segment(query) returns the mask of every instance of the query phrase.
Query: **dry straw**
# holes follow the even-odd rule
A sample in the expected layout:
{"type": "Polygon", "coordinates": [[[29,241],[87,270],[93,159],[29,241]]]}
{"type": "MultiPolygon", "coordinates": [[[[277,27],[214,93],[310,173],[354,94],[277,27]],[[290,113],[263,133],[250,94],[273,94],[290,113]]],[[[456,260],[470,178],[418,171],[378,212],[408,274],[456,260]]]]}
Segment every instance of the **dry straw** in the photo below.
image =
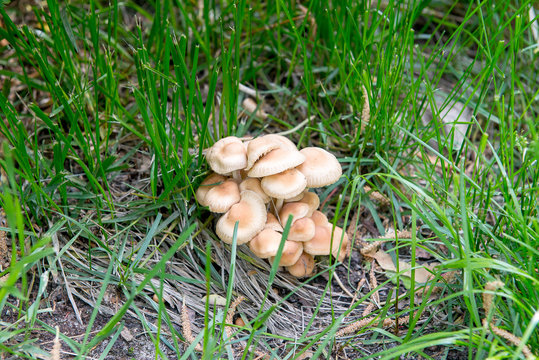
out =
{"type": "Polygon", "coordinates": [[[227,325],[225,328],[226,335],[228,339],[232,339],[231,338],[233,334],[233,328],[228,325],[233,324],[233,318],[237,307],[241,302],[245,300],[245,296],[238,296],[240,297],[236,298],[234,302],[232,302],[227,313],[226,320],[227,321],[225,321],[227,325]]]}
{"type": "MultiPolygon", "coordinates": [[[[182,332],[185,339],[188,343],[188,344],[192,344],[195,340],[195,338],[192,333],[191,323],[190,321],[187,307],[185,303],[185,298],[182,305],[181,320],[182,318],[182,332]]],[[[195,351],[202,352],[203,350],[200,344],[195,345],[195,351]]]]}
{"type": "MultiPolygon", "coordinates": [[[[7,246],[7,236],[5,231],[1,230],[0,231],[0,271],[2,270],[4,265],[5,267],[9,262],[9,254],[7,246]]],[[[0,226],[5,226],[5,214],[3,210],[0,210],[0,226]]]]}
{"type": "Polygon", "coordinates": [[[59,360],[61,359],[60,354],[61,349],[61,345],[59,337],[59,329],[57,325],[56,330],[56,335],[54,339],[53,346],[52,350],[51,351],[49,359],[52,360],[59,360]]]}

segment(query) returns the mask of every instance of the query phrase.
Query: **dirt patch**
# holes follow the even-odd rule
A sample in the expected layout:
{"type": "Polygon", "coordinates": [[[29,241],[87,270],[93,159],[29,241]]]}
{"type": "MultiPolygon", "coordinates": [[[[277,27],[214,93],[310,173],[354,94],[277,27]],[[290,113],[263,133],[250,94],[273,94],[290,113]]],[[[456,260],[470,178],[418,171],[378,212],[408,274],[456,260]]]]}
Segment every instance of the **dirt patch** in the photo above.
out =
{"type": "MultiPolygon", "coordinates": [[[[57,285],[50,293],[48,300],[42,302],[43,311],[38,314],[36,325],[32,331],[27,335],[30,339],[37,339],[36,346],[49,353],[52,348],[55,336],[54,331],[47,331],[46,326],[53,328],[58,327],[60,333],[77,344],[82,344],[94,309],[84,302],[74,299],[82,320],[82,325],[78,320],[75,312],[63,287],[57,285]]],[[[148,360],[156,358],[156,348],[147,332],[143,327],[140,321],[129,316],[125,316],[122,321],[124,332],[116,340],[106,355],[106,359],[117,360],[137,359],[148,360]]],[[[2,322],[15,323],[18,317],[18,312],[14,310],[18,304],[13,297],[7,301],[14,306],[6,306],[0,317],[2,322]]],[[[99,359],[110,345],[111,337],[109,337],[90,350],[85,359],[99,359]]],[[[103,328],[110,318],[110,316],[98,313],[95,319],[87,341],[91,341],[97,332],[103,328]]],[[[76,350],[72,349],[65,341],[61,340],[61,353],[62,359],[70,359],[76,357],[76,350]]],[[[159,344],[159,351],[168,357],[173,357],[177,352],[165,346],[162,340],[159,344]]],[[[7,346],[24,340],[24,335],[13,338],[3,344],[7,346]]],[[[183,350],[183,344],[180,344],[181,350],[183,350]]]]}

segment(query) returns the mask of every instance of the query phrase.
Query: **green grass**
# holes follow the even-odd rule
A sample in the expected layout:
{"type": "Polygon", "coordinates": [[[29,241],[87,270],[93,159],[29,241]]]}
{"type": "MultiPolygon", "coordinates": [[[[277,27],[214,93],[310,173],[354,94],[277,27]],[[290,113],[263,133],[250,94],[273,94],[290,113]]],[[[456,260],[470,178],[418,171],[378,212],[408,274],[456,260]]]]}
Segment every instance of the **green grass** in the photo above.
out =
{"type": "MultiPolygon", "coordinates": [[[[481,323],[485,316],[539,353],[539,287],[539,166],[539,63],[538,4],[530,1],[496,2],[407,1],[372,4],[364,1],[305,2],[306,13],[295,1],[256,2],[238,1],[84,2],[61,3],[50,0],[37,7],[17,2],[0,4],[0,115],[2,186],[0,205],[4,210],[10,252],[0,276],[8,276],[0,290],[0,351],[8,358],[33,358],[51,349],[35,341],[36,332],[57,333],[43,317],[51,312],[52,282],[64,288],[71,302],[89,300],[94,310],[84,322],[85,334],[77,339],[61,334],[63,349],[82,359],[104,340],[108,345],[100,356],[107,358],[128,318],[137,318],[155,347],[155,357],[201,358],[193,346],[184,346],[176,301],[183,299],[204,318],[202,332],[206,358],[233,357],[219,329],[232,298],[244,293],[256,318],[232,341],[244,340],[278,359],[293,358],[306,351],[326,359],[344,350],[355,358],[417,356],[446,359],[455,352],[470,359],[523,357],[523,349],[486,330],[481,323]],[[387,274],[379,288],[389,290],[388,301],[375,311],[376,316],[411,315],[413,325],[398,333],[375,324],[338,340],[333,335],[360,314],[371,292],[359,293],[356,303],[341,306],[330,281],[325,288],[313,279],[322,296],[296,339],[272,332],[272,319],[296,293],[303,294],[308,284],[288,288],[274,304],[248,297],[242,267],[254,265],[264,279],[283,287],[286,282],[272,267],[261,268],[240,247],[218,248],[210,214],[196,204],[194,192],[208,170],[201,152],[225,135],[256,135],[293,129],[288,136],[300,146],[319,145],[338,155],[345,174],[338,183],[320,192],[334,223],[346,228],[357,211],[383,235],[388,228],[418,230],[411,239],[399,239],[384,246],[395,255],[418,266],[414,253],[421,248],[442,264],[434,271],[442,291],[430,302],[392,284],[406,282],[402,273],[387,274]],[[240,104],[247,94],[239,90],[240,84],[256,90],[270,117],[265,121],[245,112],[240,104]],[[445,134],[442,114],[457,101],[467,106],[457,121],[468,128],[463,138],[454,129],[445,134]],[[495,292],[493,312],[484,315],[482,296],[486,282],[500,280],[506,285],[495,292]],[[218,309],[201,304],[199,294],[224,295],[228,305],[218,309]],[[391,206],[380,206],[365,193],[365,184],[389,197],[391,206]],[[114,310],[106,300],[111,286],[119,292],[122,306],[114,310]],[[371,118],[362,124],[363,86],[367,92],[371,118]],[[440,275],[456,270],[456,282],[446,283],[440,275]],[[432,122],[422,121],[427,107],[434,113],[432,122]],[[108,315],[106,323],[98,323],[98,309],[108,315]],[[321,328],[314,320],[317,313],[328,322],[321,328]],[[16,314],[17,322],[6,321],[8,312],[16,314]],[[153,302],[153,294],[170,301],[153,302]],[[332,316],[322,316],[328,304],[332,316]],[[395,311],[395,302],[406,305],[395,311]]],[[[333,279],[336,264],[325,259],[319,270],[333,279]]],[[[345,259],[347,289],[355,290],[350,262],[345,259]]],[[[245,350],[241,358],[257,357],[245,350]]]]}

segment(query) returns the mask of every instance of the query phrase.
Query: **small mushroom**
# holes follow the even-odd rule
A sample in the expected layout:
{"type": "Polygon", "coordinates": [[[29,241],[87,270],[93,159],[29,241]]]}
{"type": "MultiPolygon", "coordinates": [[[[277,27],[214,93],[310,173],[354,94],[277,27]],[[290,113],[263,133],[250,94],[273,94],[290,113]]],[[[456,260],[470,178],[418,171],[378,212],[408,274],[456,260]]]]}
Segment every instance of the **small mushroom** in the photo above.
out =
{"type": "Polygon", "coordinates": [[[210,211],[217,213],[224,213],[228,211],[232,206],[240,201],[240,191],[237,183],[233,180],[230,179],[223,182],[222,184],[215,186],[208,190],[204,199],[205,203],[207,203],[210,211]]]}
{"type": "Polygon", "coordinates": [[[262,136],[254,139],[249,142],[247,146],[247,163],[246,170],[250,170],[255,163],[257,161],[263,156],[273,150],[281,147],[280,143],[275,141],[270,137],[266,136],[262,136]]]}
{"type": "Polygon", "coordinates": [[[196,195],[198,203],[203,206],[208,206],[208,203],[206,201],[206,195],[209,190],[214,187],[219,185],[225,181],[226,177],[222,175],[216,173],[212,173],[204,179],[196,191],[196,195]]]}
{"type": "Polygon", "coordinates": [[[305,203],[309,205],[310,210],[307,216],[308,217],[312,216],[313,212],[317,210],[320,205],[320,200],[318,196],[318,195],[313,192],[307,192],[304,192],[304,196],[299,200],[297,201],[300,202],[305,203]]]}
{"type": "Polygon", "coordinates": [[[305,156],[305,161],[298,166],[297,169],[304,174],[307,180],[307,187],[312,188],[326,186],[334,183],[339,179],[342,174],[342,168],[336,157],[332,154],[321,148],[315,147],[308,147],[301,150],[300,153],[305,156]]]}
{"type": "Polygon", "coordinates": [[[295,169],[289,169],[279,173],[262,178],[261,185],[264,192],[271,197],[278,199],[285,199],[293,197],[301,193],[306,188],[306,179],[302,173],[295,169]]]}
{"type": "Polygon", "coordinates": [[[313,272],[315,266],[315,262],[313,256],[304,252],[303,252],[295,264],[287,267],[287,271],[292,275],[299,278],[310,276],[313,272]]]}
{"type": "Polygon", "coordinates": [[[233,172],[235,179],[240,180],[239,170],[244,169],[247,165],[247,154],[245,146],[239,138],[233,136],[229,136],[218,141],[210,148],[206,154],[206,159],[211,168],[217,173],[222,174],[233,172]]]}
{"type": "Polygon", "coordinates": [[[298,220],[294,222],[289,231],[288,238],[290,240],[302,242],[311,240],[315,234],[315,223],[309,218],[305,217],[298,220]]]}
{"type": "Polygon", "coordinates": [[[264,191],[261,186],[260,181],[258,178],[253,178],[247,177],[240,183],[239,187],[240,191],[246,190],[250,190],[255,192],[261,197],[265,204],[269,203],[271,199],[264,191]]]}
{"type": "Polygon", "coordinates": [[[252,252],[258,257],[264,259],[271,257],[276,255],[281,241],[282,235],[274,230],[266,228],[256,235],[249,243],[249,247],[252,252]]]}
{"type": "Polygon", "coordinates": [[[216,228],[216,232],[220,239],[226,243],[232,244],[235,223],[238,222],[237,237],[237,244],[240,245],[248,242],[265,227],[267,216],[266,209],[264,203],[258,194],[252,191],[247,190],[240,192],[240,201],[232,206],[217,222],[216,228]]]}
{"type": "Polygon", "coordinates": [[[339,250],[339,241],[332,241],[331,226],[315,226],[315,236],[309,241],[303,243],[305,252],[312,255],[329,255],[339,250]]]}
{"type": "Polygon", "coordinates": [[[274,142],[279,144],[281,148],[292,151],[297,150],[297,146],[290,140],[284,136],[276,134],[269,134],[262,137],[269,139],[274,142]]]}
{"type": "Polygon", "coordinates": [[[296,202],[301,200],[306,192],[308,191],[306,190],[303,191],[303,192],[296,196],[291,198],[286,199],[285,202],[296,202]]]}
{"type": "Polygon", "coordinates": [[[287,150],[280,148],[276,149],[272,150],[257,161],[248,172],[248,177],[264,177],[276,174],[298,166],[306,159],[298,150],[287,150]]]}
{"type": "Polygon", "coordinates": [[[311,216],[310,217],[314,222],[316,226],[328,226],[330,225],[327,216],[318,210],[315,210],[311,216]]]}
{"type": "MultiPolygon", "coordinates": [[[[287,240],[284,245],[281,258],[278,266],[290,266],[296,263],[303,251],[303,243],[287,240]]],[[[270,257],[270,261],[272,264],[274,257],[270,257]]]]}
{"type": "Polygon", "coordinates": [[[286,224],[289,216],[293,216],[292,224],[296,221],[302,218],[306,217],[310,209],[308,205],[304,203],[298,202],[294,202],[290,203],[286,203],[279,212],[279,217],[282,224],[286,224]]]}

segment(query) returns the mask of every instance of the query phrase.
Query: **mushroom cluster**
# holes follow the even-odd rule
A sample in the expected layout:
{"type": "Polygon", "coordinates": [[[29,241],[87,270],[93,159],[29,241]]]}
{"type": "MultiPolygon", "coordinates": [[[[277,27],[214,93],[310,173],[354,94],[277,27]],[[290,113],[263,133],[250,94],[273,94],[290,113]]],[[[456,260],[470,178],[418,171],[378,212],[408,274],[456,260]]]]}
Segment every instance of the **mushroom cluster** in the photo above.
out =
{"type": "Polygon", "coordinates": [[[348,252],[349,240],[345,232],[339,227],[332,225],[324,214],[318,210],[320,200],[316,193],[309,191],[309,188],[318,188],[335,183],[342,174],[342,168],[334,155],[321,148],[315,147],[308,147],[298,151],[296,145],[284,136],[270,134],[246,141],[233,136],[224,138],[216,142],[206,153],[206,160],[214,172],[204,179],[196,192],[197,199],[200,205],[209,207],[210,212],[223,213],[217,222],[216,233],[221,240],[227,243],[232,243],[234,231],[237,222],[236,240],[238,245],[249,243],[250,250],[258,257],[272,261],[278,250],[282,239],[283,227],[291,216],[291,224],[283,249],[279,265],[286,267],[289,273],[297,277],[309,276],[314,271],[314,255],[332,255],[342,262],[348,252]]]}

